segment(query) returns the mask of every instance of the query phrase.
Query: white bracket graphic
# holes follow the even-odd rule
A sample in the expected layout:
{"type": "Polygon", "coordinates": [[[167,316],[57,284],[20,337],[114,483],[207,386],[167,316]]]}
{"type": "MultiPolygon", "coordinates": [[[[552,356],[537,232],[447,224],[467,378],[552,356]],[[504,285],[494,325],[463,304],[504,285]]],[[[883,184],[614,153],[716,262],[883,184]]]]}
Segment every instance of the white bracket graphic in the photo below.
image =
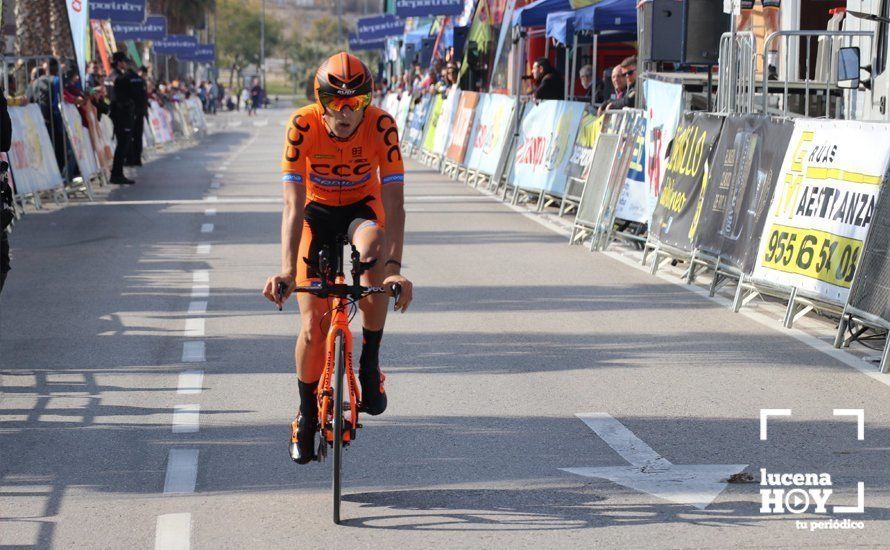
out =
{"type": "Polygon", "coordinates": [[[767,427],[768,417],[773,416],[791,416],[793,410],[789,409],[760,409],[760,440],[765,441],[767,440],[767,427]]]}
{"type": "Polygon", "coordinates": [[[834,409],[833,412],[834,416],[853,416],[857,418],[857,440],[864,441],[864,409],[834,409]]]}

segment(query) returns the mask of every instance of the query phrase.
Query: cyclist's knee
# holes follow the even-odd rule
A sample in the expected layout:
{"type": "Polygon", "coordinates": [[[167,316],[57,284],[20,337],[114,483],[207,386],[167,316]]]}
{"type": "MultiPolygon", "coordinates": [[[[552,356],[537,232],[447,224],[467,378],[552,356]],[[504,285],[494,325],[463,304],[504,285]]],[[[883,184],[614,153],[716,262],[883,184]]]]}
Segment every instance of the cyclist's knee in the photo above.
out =
{"type": "Polygon", "coordinates": [[[361,256],[362,261],[366,262],[380,258],[384,250],[385,238],[385,231],[377,224],[363,226],[360,234],[356,240],[356,246],[361,256]]]}
{"type": "Polygon", "coordinates": [[[324,336],[319,325],[320,317],[313,314],[302,314],[301,327],[298,337],[308,347],[321,345],[324,341],[324,336]]]}

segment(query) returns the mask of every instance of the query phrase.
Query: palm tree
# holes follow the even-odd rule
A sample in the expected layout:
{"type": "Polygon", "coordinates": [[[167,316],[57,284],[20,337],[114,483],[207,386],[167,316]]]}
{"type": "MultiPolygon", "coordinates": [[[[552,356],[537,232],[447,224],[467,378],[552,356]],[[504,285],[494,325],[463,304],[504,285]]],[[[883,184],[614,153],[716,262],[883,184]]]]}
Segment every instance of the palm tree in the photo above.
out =
{"type": "Polygon", "coordinates": [[[17,55],[22,56],[51,54],[51,44],[45,39],[52,34],[50,23],[45,14],[49,12],[50,6],[50,0],[20,0],[15,3],[15,16],[16,26],[15,49],[17,55]]]}
{"type": "Polygon", "coordinates": [[[74,50],[70,26],[67,11],[66,0],[49,0],[49,19],[51,30],[49,34],[52,53],[55,57],[73,59],[74,57],[74,50]]]}

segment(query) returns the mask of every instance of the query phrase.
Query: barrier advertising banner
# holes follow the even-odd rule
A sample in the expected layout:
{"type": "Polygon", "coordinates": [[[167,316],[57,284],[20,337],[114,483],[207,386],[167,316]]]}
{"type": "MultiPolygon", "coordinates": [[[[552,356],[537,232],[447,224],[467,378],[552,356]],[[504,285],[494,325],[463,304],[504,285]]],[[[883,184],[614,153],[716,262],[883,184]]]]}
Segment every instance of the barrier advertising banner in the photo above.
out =
{"type": "Polygon", "coordinates": [[[406,135],[406,142],[413,146],[419,146],[422,140],[425,126],[429,115],[430,107],[432,103],[432,96],[425,94],[420,103],[414,108],[413,115],[409,123],[406,135]]]}
{"type": "Polygon", "coordinates": [[[174,139],[173,132],[172,122],[169,117],[169,113],[164,109],[155,101],[151,99],[149,109],[149,121],[154,133],[155,139],[158,144],[169,142],[174,139]]]}
{"type": "Polygon", "coordinates": [[[399,102],[397,112],[394,117],[396,121],[399,137],[401,140],[404,136],[408,118],[413,102],[413,98],[410,93],[404,92],[399,102]]]}
{"type": "Polygon", "coordinates": [[[64,183],[53,152],[53,147],[38,104],[31,104],[23,107],[9,107],[8,112],[10,116],[12,128],[12,142],[8,155],[19,195],[60,187],[64,183]]]}
{"type": "MultiPolygon", "coordinates": [[[[88,123],[88,130],[92,145],[97,157],[100,167],[107,177],[110,173],[112,168],[113,158],[113,148],[111,142],[111,136],[106,134],[104,129],[97,119],[97,117],[95,109],[89,109],[86,114],[88,123]]],[[[106,119],[109,117],[102,117],[106,119]]]]}
{"type": "Polygon", "coordinates": [[[890,321],[890,195],[883,193],[879,200],[869,233],[850,292],[849,304],[861,311],[878,317],[886,321],[890,321]]]}
{"type": "Polygon", "coordinates": [[[450,159],[462,165],[469,145],[470,134],[474,121],[474,117],[479,100],[479,94],[475,92],[466,91],[461,93],[457,111],[455,115],[450,135],[450,141],[445,155],[450,159]]]}
{"type": "Polygon", "coordinates": [[[629,165],[624,184],[621,190],[616,209],[616,218],[641,223],[650,223],[652,212],[650,208],[649,192],[645,180],[645,168],[646,164],[645,149],[646,121],[645,117],[639,116],[633,121],[630,133],[633,143],[630,154],[629,165]]]}
{"type": "Polygon", "coordinates": [[[76,163],[85,182],[99,173],[100,169],[94,152],[89,134],[83,125],[80,113],[73,104],[62,102],[61,108],[65,129],[75,157],[76,163]]]}
{"type": "Polygon", "coordinates": [[[514,98],[501,94],[483,94],[477,110],[480,114],[476,117],[470,139],[470,148],[467,154],[467,168],[492,176],[496,173],[504,153],[504,149],[513,127],[515,107],[516,103],[514,98]]]}
{"type": "Polygon", "coordinates": [[[450,87],[441,112],[437,125],[433,153],[443,156],[450,141],[450,132],[452,128],[454,118],[459,102],[461,91],[456,84],[450,87]]]}
{"type": "Polygon", "coordinates": [[[686,113],[674,139],[663,182],[663,186],[653,215],[651,231],[658,238],[659,242],[690,253],[701,213],[703,188],[708,177],[710,156],[719,137],[723,119],[715,115],[704,113],[686,113]]]}
{"type": "Polygon", "coordinates": [[[564,194],[567,180],[567,169],[572,147],[585,107],[584,103],[546,100],[532,107],[523,119],[519,139],[516,150],[512,184],[524,189],[537,190],[560,196],[564,194]]]}
{"type": "Polygon", "coordinates": [[[398,114],[399,104],[399,95],[395,92],[389,92],[385,97],[382,104],[381,108],[384,110],[394,118],[396,118],[398,114]]]}
{"type": "Polygon", "coordinates": [[[433,101],[430,114],[424,132],[422,143],[422,147],[424,150],[432,152],[434,150],[435,138],[437,131],[437,126],[440,119],[444,103],[444,97],[438,93],[433,101]]]}
{"type": "Polygon", "coordinates": [[[649,215],[647,219],[650,219],[661,192],[664,176],[668,163],[668,148],[675,135],[677,127],[682,115],[682,85],[666,83],[647,79],[644,83],[644,94],[646,109],[647,124],[646,129],[646,146],[645,157],[647,161],[645,178],[649,195],[649,215]]]}
{"type": "Polygon", "coordinates": [[[747,274],[752,273],[767,212],[793,130],[793,124],[789,121],[772,120],[768,117],[759,115],[732,116],[725,118],[720,138],[714,152],[710,178],[705,193],[696,246],[712,254],[720,256],[723,261],[747,274]]]}
{"type": "Polygon", "coordinates": [[[596,109],[591,105],[586,105],[574,144],[568,166],[568,176],[578,178],[586,181],[590,168],[595,146],[603,125],[603,118],[597,116],[596,109]]]}
{"type": "Polygon", "coordinates": [[[890,159],[890,128],[887,124],[801,119],[796,121],[794,130],[771,202],[754,273],[755,278],[800,289],[823,300],[840,304],[846,303],[865,239],[876,210],[876,203],[890,159]]]}

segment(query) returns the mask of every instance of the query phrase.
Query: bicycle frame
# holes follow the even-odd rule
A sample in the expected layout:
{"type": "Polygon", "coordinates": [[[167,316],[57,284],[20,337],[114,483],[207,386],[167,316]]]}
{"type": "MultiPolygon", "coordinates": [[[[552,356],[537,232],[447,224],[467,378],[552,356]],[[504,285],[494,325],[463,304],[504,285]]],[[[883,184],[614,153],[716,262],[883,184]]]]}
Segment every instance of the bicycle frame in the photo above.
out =
{"type": "MultiPolygon", "coordinates": [[[[350,417],[343,433],[343,439],[344,445],[353,440],[358,423],[358,407],[360,394],[357,381],[353,367],[352,354],[352,334],[349,326],[348,301],[341,297],[334,297],[329,330],[326,339],[326,355],[325,364],[319,384],[318,393],[319,424],[325,441],[329,444],[333,444],[333,393],[332,382],[335,375],[336,353],[336,339],[338,334],[342,334],[345,360],[344,365],[344,377],[349,390],[349,407],[350,417]]],[[[341,273],[335,277],[335,284],[345,284],[345,276],[341,273]]]]}

